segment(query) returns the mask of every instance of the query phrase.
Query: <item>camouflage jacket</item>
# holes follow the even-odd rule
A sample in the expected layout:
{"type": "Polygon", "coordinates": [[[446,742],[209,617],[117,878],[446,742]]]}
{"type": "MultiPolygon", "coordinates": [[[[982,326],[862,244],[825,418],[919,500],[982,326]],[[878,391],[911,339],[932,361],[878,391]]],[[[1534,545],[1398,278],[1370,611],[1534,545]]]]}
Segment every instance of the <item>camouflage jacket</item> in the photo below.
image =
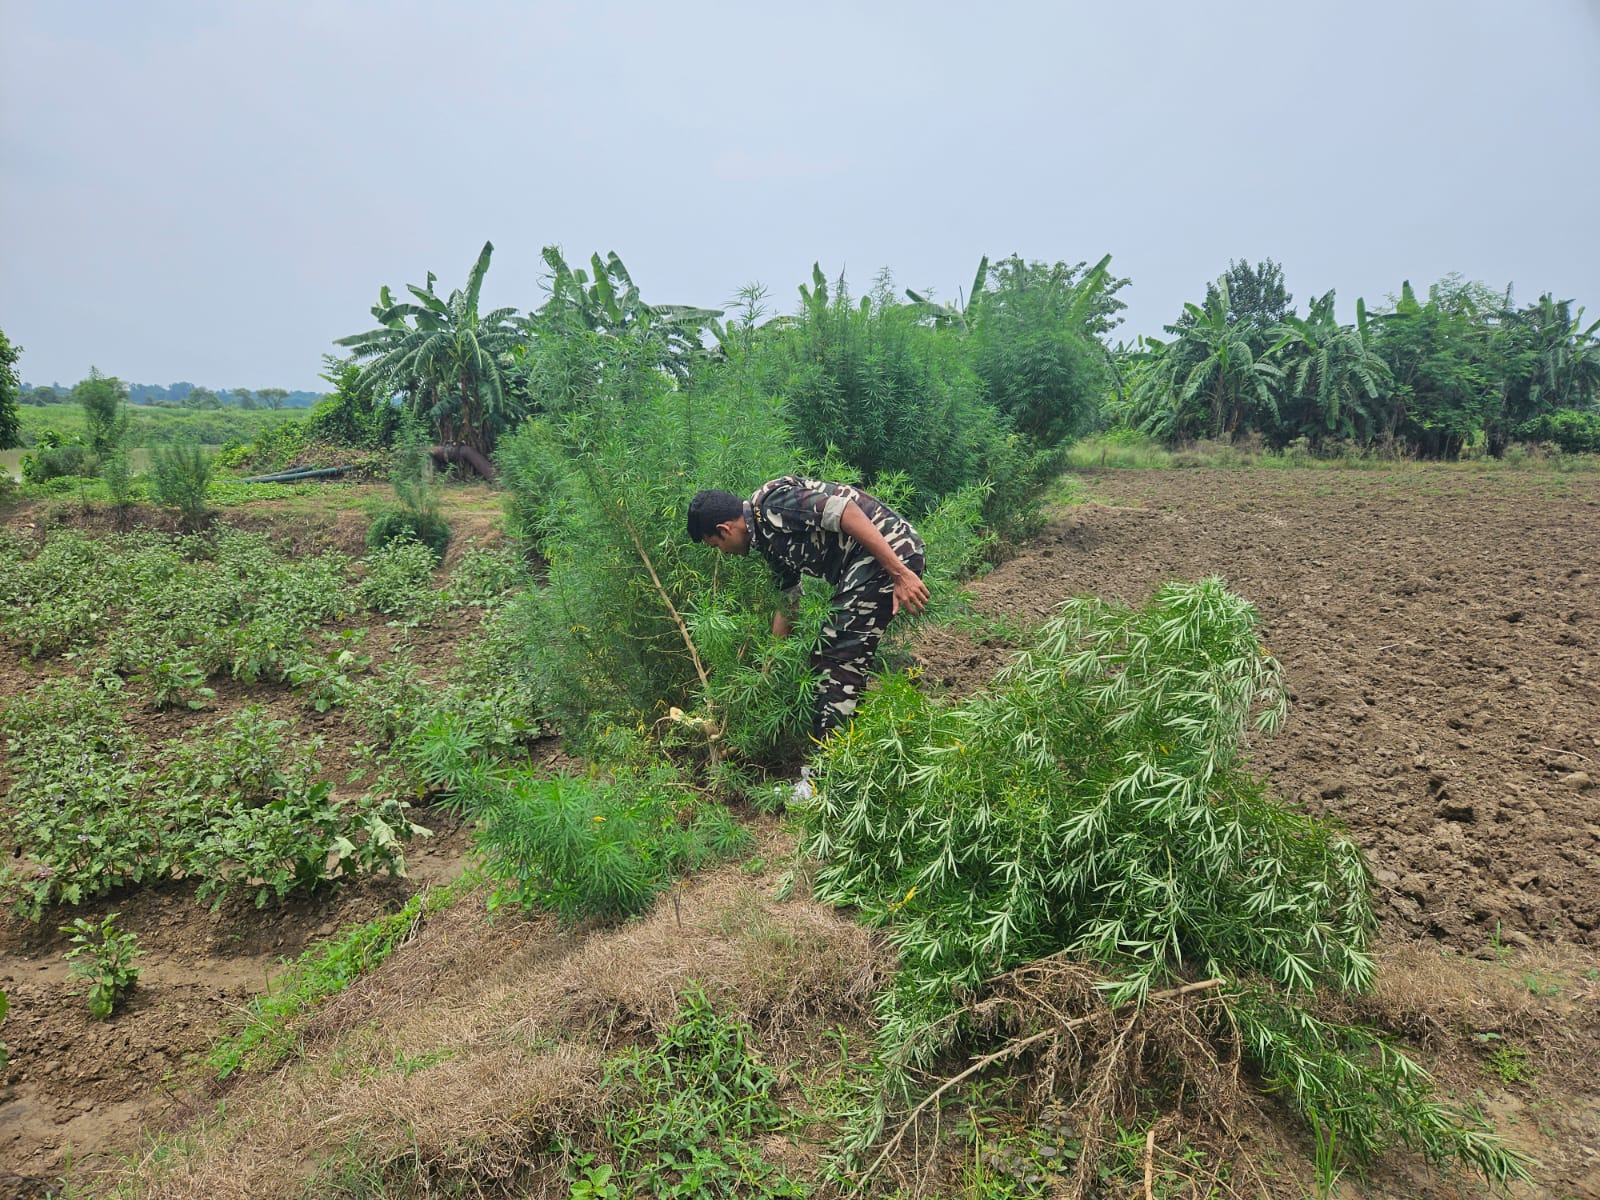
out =
{"type": "Polygon", "coordinates": [[[745,514],[752,534],[752,547],[764,557],[785,591],[798,589],[801,575],[819,576],[837,587],[854,568],[879,567],[867,549],[839,528],[846,504],[853,500],[880,531],[896,554],[908,563],[923,553],[923,543],[909,522],[873,496],[848,485],[787,476],[763,484],[751,497],[745,514]]]}

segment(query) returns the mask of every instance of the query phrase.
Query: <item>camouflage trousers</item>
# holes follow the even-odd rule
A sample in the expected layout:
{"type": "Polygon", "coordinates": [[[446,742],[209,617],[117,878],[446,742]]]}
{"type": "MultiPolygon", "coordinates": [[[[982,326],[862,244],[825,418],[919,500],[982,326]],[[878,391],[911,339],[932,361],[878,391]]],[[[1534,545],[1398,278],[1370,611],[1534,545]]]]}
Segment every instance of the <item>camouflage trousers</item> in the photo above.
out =
{"type": "MultiPolygon", "coordinates": [[[[832,609],[821,631],[821,642],[812,659],[812,668],[822,675],[812,733],[819,741],[849,721],[865,688],[880,641],[894,613],[893,580],[875,560],[865,556],[848,567],[836,590],[832,609]]],[[[900,558],[921,578],[926,564],[921,542],[912,535],[903,546],[890,541],[900,558]]]]}

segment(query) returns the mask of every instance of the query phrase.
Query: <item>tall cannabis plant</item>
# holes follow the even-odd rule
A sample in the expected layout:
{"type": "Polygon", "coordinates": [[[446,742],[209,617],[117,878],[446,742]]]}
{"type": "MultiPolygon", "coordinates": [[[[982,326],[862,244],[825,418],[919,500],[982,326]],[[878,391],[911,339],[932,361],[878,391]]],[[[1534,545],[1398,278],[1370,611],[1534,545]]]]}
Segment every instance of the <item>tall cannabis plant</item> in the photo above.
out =
{"type": "Polygon", "coordinates": [[[941,704],[894,678],[862,704],[853,726],[824,745],[815,797],[800,808],[805,852],[817,860],[816,894],[889,926],[901,957],[901,973],[884,1002],[884,1061],[896,1086],[933,1062],[961,1026],[947,1019],[987,979],[1018,964],[1061,952],[1098,965],[1113,1005],[1139,1002],[1155,988],[1187,978],[1224,979],[1233,1028],[1265,1076],[1356,1155],[1374,1153],[1398,1137],[1481,1164],[1483,1140],[1428,1108],[1426,1076],[1371,1038],[1320,1024],[1299,1006],[1319,989],[1365,989],[1374,971],[1365,946],[1374,927],[1363,855],[1335,829],[1274,798],[1245,762],[1244,736],[1278,729],[1287,710],[1281,668],[1258,639],[1252,605],[1212,581],[1165,586],[1142,610],[1091,598],[1070,601],[984,691],[959,704],[941,704]]]}
{"type": "Polygon", "coordinates": [[[687,622],[702,598],[720,590],[738,602],[733,606],[752,627],[774,602],[768,573],[757,562],[720,562],[715,552],[687,543],[684,516],[688,500],[700,488],[721,487],[740,493],[795,468],[773,402],[694,382],[684,386],[656,367],[650,346],[582,331],[544,348],[531,376],[545,382],[544,411],[507,440],[498,458],[512,491],[514,523],[548,560],[547,586],[528,592],[513,615],[525,632],[528,653],[548,685],[551,711],[566,732],[578,734],[585,725],[652,725],[674,708],[693,709],[716,663],[696,662],[699,649],[687,635],[687,622]]]}

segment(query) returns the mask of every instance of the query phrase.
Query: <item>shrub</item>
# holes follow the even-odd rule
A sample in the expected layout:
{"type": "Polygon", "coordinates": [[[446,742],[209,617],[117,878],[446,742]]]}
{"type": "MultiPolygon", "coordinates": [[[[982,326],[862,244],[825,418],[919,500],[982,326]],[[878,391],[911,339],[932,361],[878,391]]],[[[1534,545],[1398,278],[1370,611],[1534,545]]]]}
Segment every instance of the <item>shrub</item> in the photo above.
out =
{"type": "Polygon", "coordinates": [[[105,484],[113,504],[119,509],[127,507],[132,495],[132,476],[128,461],[126,449],[119,445],[102,459],[100,467],[100,475],[105,484]]]}
{"type": "Polygon", "coordinates": [[[1526,422],[1516,428],[1516,435],[1525,441],[1551,443],[1567,453],[1600,453],[1600,410],[1561,409],[1526,422]]]}
{"type": "Polygon", "coordinates": [[[59,478],[84,476],[89,468],[89,449],[77,438],[66,439],[58,435],[53,438],[42,436],[38,447],[22,456],[21,463],[22,476],[25,483],[36,484],[59,478]]]}
{"type": "Polygon", "coordinates": [[[585,393],[562,410],[535,418],[503,442],[500,458],[523,521],[548,561],[547,586],[527,591],[507,608],[523,633],[530,664],[547,683],[547,705],[568,732],[578,733],[589,719],[629,726],[657,721],[672,707],[693,708],[701,682],[680,622],[713,587],[728,591],[755,623],[769,621],[776,596],[767,571],[754,562],[722,563],[713,551],[688,544],[683,514],[694,491],[711,486],[746,492],[794,467],[772,401],[720,389],[677,388],[669,376],[641,367],[638,348],[593,335],[573,335],[592,352],[593,372],[585,393]]]}
{"type": "Polygon", "coordinates": [[[569,921],[584,916],[619,917],[642,911],[677,871],[740,852],[749,838],[721,806],[696,796],[666,767],[605,781],[562,774],[547,776],[524,771],[485,791],[475,808],[481,824],[478,842],[488,874],[499,882],[495,902],[552,909],[569,921]]]}
{"type": "Polygon", "coordinates": [[[151,457],[151,495],[158,504],[176,509],[185,528],[194,531],[202,526],[207,515],[206,502],[213,469],[212,460],[199,445],[190,444],[155,447],[151,457]]]}
{"type": "Polygon", "coordinates": [[[840,281],[832,291],[818,269],[798,317],[754,343],[754,371],[765,391],[784,397],[784,413],[801,448],[817,459],[833,453],[849,463],[868,490],[877,493],[882,477],[898,473],[908,481],[912,518],[964,487],[988,482],[985,518],[996,528],[1013,535],[1027,530],[1046,482],[1060,469],[1060,455],[1039,449],[984,397],[984,385],[968,364],[963,342],[925,324],[920,307],[888,303],[885,287],[857,304],[840,281]]]}
{"type": "Polygon", "coordinates": [[[426,547],[437,561],[442,556],[451,536],[451,530],[445,518],[438,511],[418,512],[402,507],[385,507],[378,511],[369,525],[366,537],[368,550],[379,550],[397,541],[412,542],[426,547]]]}

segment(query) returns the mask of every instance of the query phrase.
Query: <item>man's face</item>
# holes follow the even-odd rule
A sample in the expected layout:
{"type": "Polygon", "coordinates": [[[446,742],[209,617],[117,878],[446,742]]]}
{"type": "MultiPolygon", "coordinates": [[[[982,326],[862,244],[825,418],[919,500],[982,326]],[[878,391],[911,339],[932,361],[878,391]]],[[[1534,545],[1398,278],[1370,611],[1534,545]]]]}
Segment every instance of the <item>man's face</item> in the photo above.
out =
{"type": "Polygon", "coordinates": [[[704,543],[723,553],[743,556],[748,554],[750,549],[750,532],[744,520],[740,518],[719,524],[704,539],[704,543]]]}

